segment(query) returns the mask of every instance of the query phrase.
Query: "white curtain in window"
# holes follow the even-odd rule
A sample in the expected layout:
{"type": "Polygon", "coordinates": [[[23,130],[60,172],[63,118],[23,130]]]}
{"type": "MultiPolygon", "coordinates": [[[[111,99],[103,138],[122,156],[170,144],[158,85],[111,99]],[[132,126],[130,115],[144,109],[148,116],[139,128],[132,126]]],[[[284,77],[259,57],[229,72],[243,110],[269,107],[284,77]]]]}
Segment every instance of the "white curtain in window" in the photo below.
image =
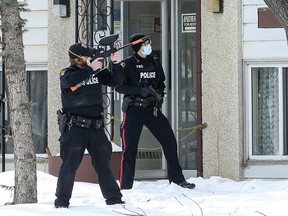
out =
{"type": "Polygon", "coordinates": [[[279,80],[278,68],[268,67],[270,68],[252,68],[252,76],[253,106],[253,155],[279,155],[279,126],[278,122],[279,118],[279,90],[278,78],[279,80]]]}

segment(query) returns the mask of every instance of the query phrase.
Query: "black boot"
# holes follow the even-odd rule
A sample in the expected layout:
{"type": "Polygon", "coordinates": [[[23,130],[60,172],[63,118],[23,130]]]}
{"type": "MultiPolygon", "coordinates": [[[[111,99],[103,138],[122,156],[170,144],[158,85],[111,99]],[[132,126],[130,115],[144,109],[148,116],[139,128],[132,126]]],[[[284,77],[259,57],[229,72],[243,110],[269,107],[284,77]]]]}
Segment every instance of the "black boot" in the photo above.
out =
{"type": "Polygon", "coordinates": [[[190,183],[186,181],[184,181],[178,184],[178,185],[183,188],[194,189],[196,187],[194,183],[190,183]]]}
{"type": "Polygon", "coordinates": [[[107,205],[121,204],[125,204],[125,201],[121,201],[123,200],[120,198],[112,198],[108,199],[105,201],[107,205]]]}
{"type": "Polygon", "coordinates": [[[67,202],[59,198],[57,198],[54,202],[55,209],[56,208],[68,208],[69,204],[69,202],[67,202]]]}

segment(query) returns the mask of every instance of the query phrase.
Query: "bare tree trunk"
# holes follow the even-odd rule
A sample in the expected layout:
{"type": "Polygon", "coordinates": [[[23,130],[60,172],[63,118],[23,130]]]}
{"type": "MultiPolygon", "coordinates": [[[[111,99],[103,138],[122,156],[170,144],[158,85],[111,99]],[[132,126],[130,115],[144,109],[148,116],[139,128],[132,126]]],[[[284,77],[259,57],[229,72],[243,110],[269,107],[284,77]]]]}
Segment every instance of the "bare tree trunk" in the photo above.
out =
{"type": "Polygon", "coordinates": [[[16,204],[23,203],[33,203],[37,202],[37,180],[36,163],[35,148],[33,144],[32,135],[31,102],[30,104],[28,97],[27,77],[24,57],[23,42],[23,29],[25,22],[21,19],[19,10],[17,0],[0,0],[0,12],[2,23],[1,28],[4,40],[3,48],[3,53],[5,61],[5,75],[7,87],[7,94],[10,116],[10,122],[12,130],[12,135],[14,146],[15,181],[14,200],[12,201],[16,204]]]}
{"type": "Polygon", "coordinates": [[[286,37],[288,41],[288,1],[286,0],[264,0],[264,1],[282,25],[285,30],[286,34],[286,37]]]}

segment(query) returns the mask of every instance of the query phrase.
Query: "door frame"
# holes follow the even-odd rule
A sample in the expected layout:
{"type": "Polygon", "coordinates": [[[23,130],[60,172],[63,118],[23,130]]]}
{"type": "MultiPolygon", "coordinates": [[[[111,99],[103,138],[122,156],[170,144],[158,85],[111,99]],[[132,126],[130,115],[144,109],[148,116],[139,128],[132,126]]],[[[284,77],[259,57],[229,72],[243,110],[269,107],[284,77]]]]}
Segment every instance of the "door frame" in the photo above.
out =
{"type": "MultiPolygon", "coordinates": [[[[172,71],[178,71],[179,60],[179,56],[178,43],[179,39],[178,35],[179,33],[177,30],[176,34],[171,34],[171,89],[171,102],[172,106],[171,115],[172,128],[179,128],[178,122],[179,122],[178,114],[180,111],[178,106],[179,102],[178,92],[180,88],[179,83],[179,78],[178,73],[172,71]]],[[[201,0],[196,0],[196,15],[197,13],[196,32],[196,84],[197,116],[197,125],[202,124],[202,89],[201,82],[202,84],[201,71],[202,73],[201,64],[201,0]]],[[[192,177],[203,176],[202,159],[202,130],[196,130],[197,136],[197,141],[196,139],[197,147],[196,160],[197,170],[187,170],[183,169],[183,173],[186,178],[192,177]]],[[[171,29],[180,29],[178,26],[182,24],[178,22],[179,12],[179,0],[171,1],[171,14],[175,14],[174,19],[171,18],[171,29]]],[[[180,138],[178,133],[175,134],[177,140],[181,139],[180,138]]]]}

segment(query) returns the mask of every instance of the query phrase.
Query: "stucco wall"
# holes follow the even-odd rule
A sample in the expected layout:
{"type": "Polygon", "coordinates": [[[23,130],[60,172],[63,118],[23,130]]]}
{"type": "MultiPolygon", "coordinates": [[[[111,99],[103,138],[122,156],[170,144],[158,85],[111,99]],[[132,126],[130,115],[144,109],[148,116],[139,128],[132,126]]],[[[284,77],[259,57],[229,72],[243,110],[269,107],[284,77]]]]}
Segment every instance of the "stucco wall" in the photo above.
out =
{"type": "Polygon", "coordinates": [[[241,13],[242,9],[242,1],[234,0],[224,1],[223,9],[223,13],[206,12],[206,1],[201,1],[201,8],[202,12],[201,16],[202,28],[202,84],[203,90],[202,106],[203,122],[207,122],[208,126],[203,132],[203,174],[206,179],[212,176],[218,176],[230,178],[236,180],[240,180],[244,177],[241,165],[243,158],[243,125],[242,84],[242,17],[241,13]]]}
{"type": "Polygon", "coordinates": [[[68,52],[69,46],[75,42],[75,32],[74,5],[75,1],[70,1],[70,5],[72,10],[70,10],[70,18],[62,18],[53,15],[53,11],[52,6],[53,1],[48,1],[48,30],[49,28],[48,37],[48,146],[53,156],[59,154],[59,143],[58,139],[60,134],[58,130],[56,111],[61,107],[61,100],[59,78],[59,73],[61,69],[68,66],[69,64],[68,52]]]}

